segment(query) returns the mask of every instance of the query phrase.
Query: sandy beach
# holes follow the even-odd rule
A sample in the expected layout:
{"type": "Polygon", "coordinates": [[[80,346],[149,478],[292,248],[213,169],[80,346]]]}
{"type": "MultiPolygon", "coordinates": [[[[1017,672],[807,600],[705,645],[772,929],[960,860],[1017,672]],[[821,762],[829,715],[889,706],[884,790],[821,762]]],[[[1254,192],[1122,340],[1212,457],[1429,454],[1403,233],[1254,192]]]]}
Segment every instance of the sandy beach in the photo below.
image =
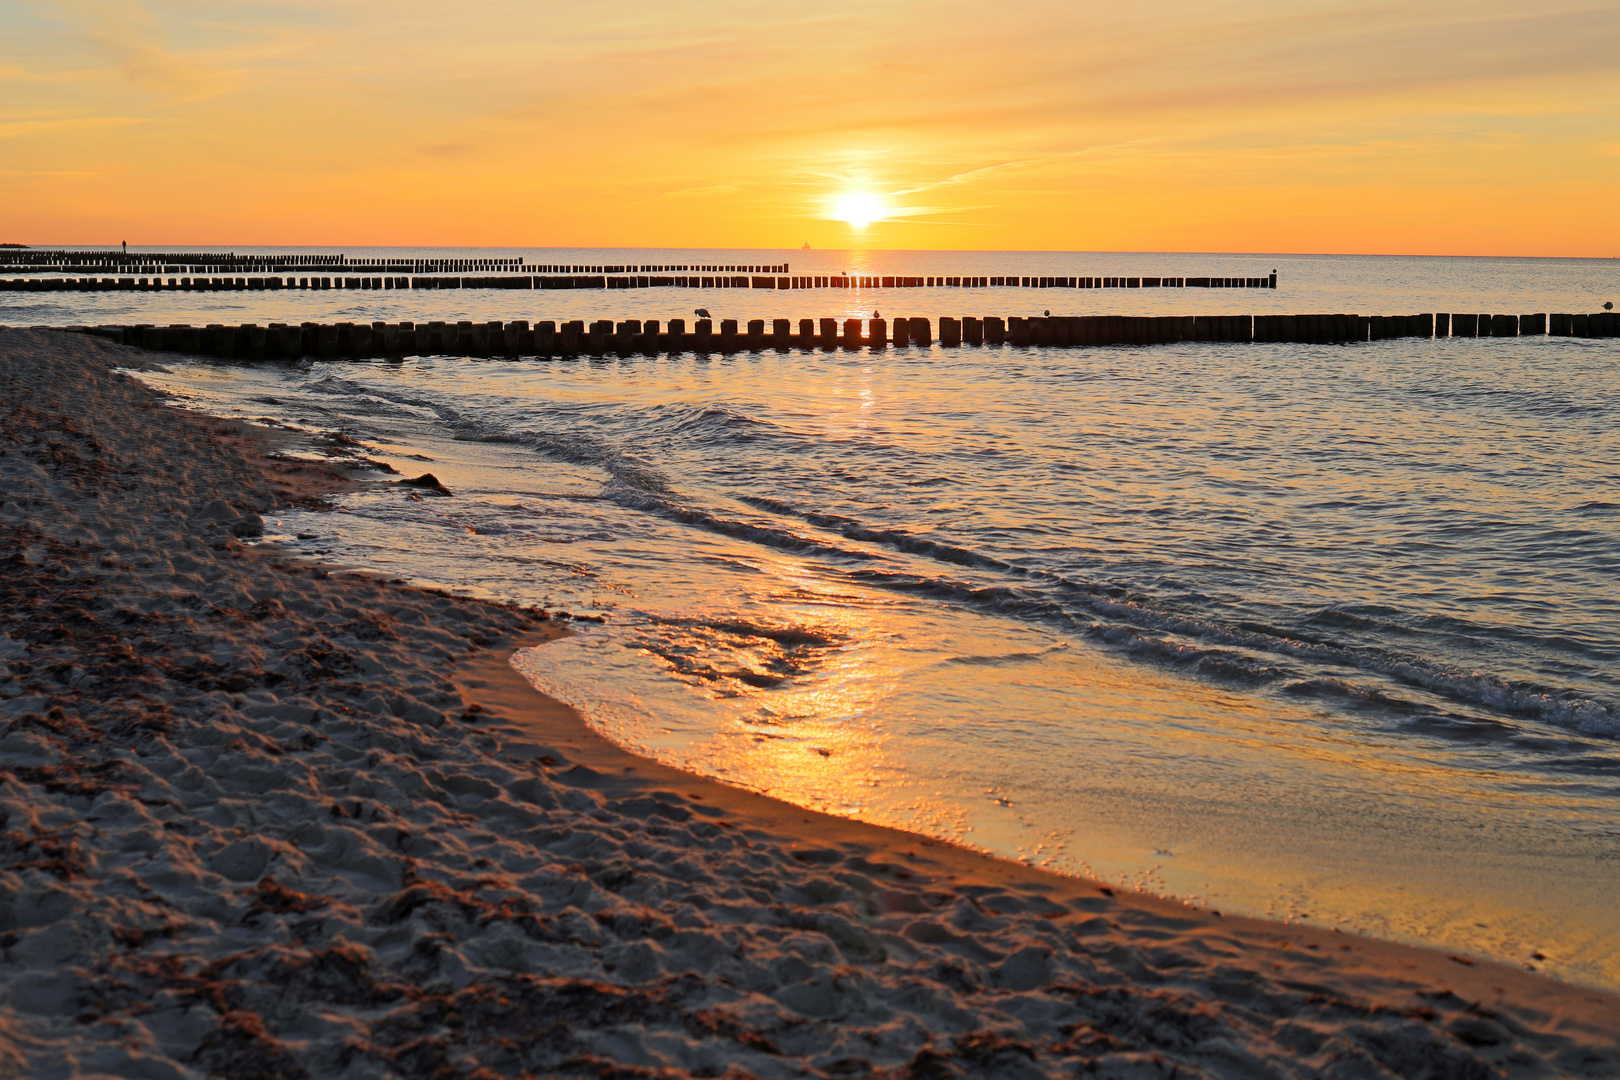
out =
{"type": "MultiPolygon", "coordinates": [[[[539,696],[508,663],[513,653],[567,633],[567,619],[328,570],[246,545],[275,507],[308,506],[356,481],[329,468],[283,456],[287,434],[186,413],[118,371],[157,357],[93,338],[54,332],[0,330],[0,663],[0,1074],[33,1077],[1040,1077],[1369,1077],[1612,1076],[1620,1074],[1620,998],[1488,962],[1293,925],[1231,917],[1001,861],[911,835],[802,810],[633,757],[594,735],[568,705],[539,696]]],[[[401,501],[444,497],[423,487],[397,486],[401,501]]]]}

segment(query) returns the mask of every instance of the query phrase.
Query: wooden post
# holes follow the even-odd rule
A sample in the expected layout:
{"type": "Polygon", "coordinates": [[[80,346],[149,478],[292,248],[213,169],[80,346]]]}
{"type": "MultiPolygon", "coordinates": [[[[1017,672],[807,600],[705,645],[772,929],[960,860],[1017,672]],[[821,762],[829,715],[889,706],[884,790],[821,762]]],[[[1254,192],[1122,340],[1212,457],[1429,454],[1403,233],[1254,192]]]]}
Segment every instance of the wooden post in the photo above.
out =
{"type": "Polygon", "coordinates": [[[956,318],[940,317],[939,324],[940,342],[942,346],[950,347],[959,346],[962,342],[961,325],[956,318]]]}
{"type": "Polygon", "coordinates": [[[1573,316],[1567,313],[1549,314],[1548,321],[1550,334],[1556,336],[1570,336],[1573,331],[1573,316]]]}
{"type": "Polygon", "coordinates": [[[886,349],[889,343],[888,338],[888,326],[887,321],[881,318],[875,318],[869,321],[869,332],[868,337],[870,348],[875,349],[886,349]]]}
{"type": "Polygon", "coordinates": [[[249,359],[262,361],[265,357],[265,332],[264,327],[254,324],[242,324],[241,331],[242,355],[249,359]]]}
{"type": "Polygon", "coordinates": [[[188,324],[171,324],[166,335],[168,350],[196,354],[200,351],[200,333],[198,329],[188,324]]]}
{"type": "Polygon", "coordinates": [[[843,322],[842,345],[846,350],[855,350],[860,348],[862,344],[862,327],[860,319],[847,319],[843,322]]]}
{"type": "Polygon", "coordinates": [[[602,355],[607,352],[610,339],[615,326],[611,320],[596,320],[591,323],[587,329],[581,344],[583,349],[593,355],[602,355]]]}
{"type": "MultiPolygon", "coordinates": [[[[371,348],[371,328],[369,324],[360,324],[348,323],[340,325],[347,326],[348,345],[343,355],[353,358],[366,358],[372,355],[371,348]]],[[[340,342],[343,336],[340,332],[340,342]]]]}
{"type": "Polygon", "coordinates": [[[372,332],[371,337],[372,351],[375,356],[392,358],[398,355],[398,325],[375,320],[371,325],[372,332]]]}
{"type": "Polygon", "coordinates": [[[507,322],[504,328],[503,356],[516,358],[527,354],[532,343],[532,334],[529,323],[525,320],[507,322]]]}
{"type": "Polygon", "coordinates": [[[762,351],[765,347],[764,320],[749,320],[747,324],[747,343],[750,350],[756,352],[762,351]]]}
{"type": "Polygon", "coordinates": [[[1545,336],[1547,331],[1547,315],[1543,313],[1519,315],[1519,329],[1521,336],[1545,336]]]}
{"type": "Polygon", "coordinates": [[[772,346],[779,352],[787,351],[791,345],[791,321],[786,319],[773,319],[772,324],[772,346]]]}
{"type": "Polygon", "coordinates": [[[986,317],[983,321],[985,344],[993,346],[1002,346],[1007,340],[1004,320],[1000,317],[986,317]]]}
{"type": "Polygon", "coordinates": [[[299,326],[285,324],[272,324],[273,335],[278,339],[276,345],[276,352],[282,358],[295,360],[301,357],[302,332],[299,326]]]}
{"type": "Polygon", "coordinates": [[[814,319],[800,319],[798,326],[798,341],[800,349],[811,349],[815,347],[816,332],[814,319]]]}
{"type": "Polygon", "coordinates": [[[317,328],[317,343],[315,355],[323,359],[333,359],[339,355],[339,327],[335,324],[319,324],[317,328]]]}
{"type": "Polygon", "coordinates": [[[984,340],[981,320],[975,317],[963,317],[961,327],[962,340],[965,344],[976,346],[982,345],[984,340]]]}
{"type": "Polygon", "coordinates": [[[545,320],[535,323],[533,344],[536,355],[540,357],[550,357],[556,354],[558,348],[556,324],[554,320],[545,320]]]}
{"type": "Polygon", "coordinates": [[[821,318],[819,322],[820,339],[819,344],[821,348],[828,350],[836,349],[838,341],[838,324],[836,319],[828,318],[821,318]]]}
{"type": "Polygon", "coordinates": [[[586,333],[583,321],[579,320],[570,320],[563,323],[558,332],[558,346],[559,354],[567,356],[575,355],[582,351],[588,343],[586,339],[586,333]]]}
{"type": "Polygon", "coordinates": [[[615,332],[612,344],[614,351],[624,356],[628,356],[636,350],[636,340],[639,336],[641,331],[641,320],[625,320],[615,324],[615,332]]]}

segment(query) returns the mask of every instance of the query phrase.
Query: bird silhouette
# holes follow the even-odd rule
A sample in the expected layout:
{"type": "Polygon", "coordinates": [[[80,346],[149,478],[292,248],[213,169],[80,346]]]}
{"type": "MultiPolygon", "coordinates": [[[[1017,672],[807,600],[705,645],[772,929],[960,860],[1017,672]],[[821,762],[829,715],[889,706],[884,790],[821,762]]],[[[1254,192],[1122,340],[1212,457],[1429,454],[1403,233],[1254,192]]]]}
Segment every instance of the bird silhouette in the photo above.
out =
{"type": "Polygon", "coordinates": [[[1051,313],[1049,309],[1044,311],[1044,316],[1050,317],[1051,313]]]}
{"type": "Polygon", "coordinates": [[[1605,302],[1603,306],[1605,311],[1612,311],[1614,306],[1612,302],[1605,302]]]}
{"type": "Polygon", "coordinates": [[[872,314],[872,318],[880,318],[882,314],[878,311],[874,310],[872,314]]]}
{"type": "Polygon", "coordinates": [[[694,314],[705,319],[712,319],[712,316],[708,310],[703,308],[695,309],[694,314]]]}

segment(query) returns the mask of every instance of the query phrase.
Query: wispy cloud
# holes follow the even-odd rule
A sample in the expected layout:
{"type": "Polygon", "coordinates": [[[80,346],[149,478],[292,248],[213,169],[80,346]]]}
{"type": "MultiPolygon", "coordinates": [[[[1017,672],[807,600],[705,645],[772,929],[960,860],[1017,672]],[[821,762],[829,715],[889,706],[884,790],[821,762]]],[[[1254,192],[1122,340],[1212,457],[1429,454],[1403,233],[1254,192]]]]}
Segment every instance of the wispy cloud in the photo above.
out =
{"type": "Polygon", "coordinates": [[[132,117],[78,117],[70,118],[0,122],[0,138],[9,138],[50,132],[83,131],[130,126],[152,122],[148,118],[132,117]]]}

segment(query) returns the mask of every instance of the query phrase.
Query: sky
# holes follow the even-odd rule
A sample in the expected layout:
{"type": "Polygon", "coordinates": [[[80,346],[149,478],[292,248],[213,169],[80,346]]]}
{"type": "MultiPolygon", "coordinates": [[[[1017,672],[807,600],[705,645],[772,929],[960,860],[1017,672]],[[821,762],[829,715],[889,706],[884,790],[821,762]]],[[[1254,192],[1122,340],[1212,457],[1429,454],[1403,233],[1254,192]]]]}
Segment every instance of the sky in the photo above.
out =
{"type": "Polygon", "coordinates": [[[1380,3],[1261,0],[744,2],[740,0],[415,0],[252,3],[139,0],[0,0],[0,241],[38,244],[584,246],[1313,252],[1614,257],[1620,254],[1620,3],[1380,3]],[[863,226],[839,219],[851,196],[883,215],[863,226]]]}

